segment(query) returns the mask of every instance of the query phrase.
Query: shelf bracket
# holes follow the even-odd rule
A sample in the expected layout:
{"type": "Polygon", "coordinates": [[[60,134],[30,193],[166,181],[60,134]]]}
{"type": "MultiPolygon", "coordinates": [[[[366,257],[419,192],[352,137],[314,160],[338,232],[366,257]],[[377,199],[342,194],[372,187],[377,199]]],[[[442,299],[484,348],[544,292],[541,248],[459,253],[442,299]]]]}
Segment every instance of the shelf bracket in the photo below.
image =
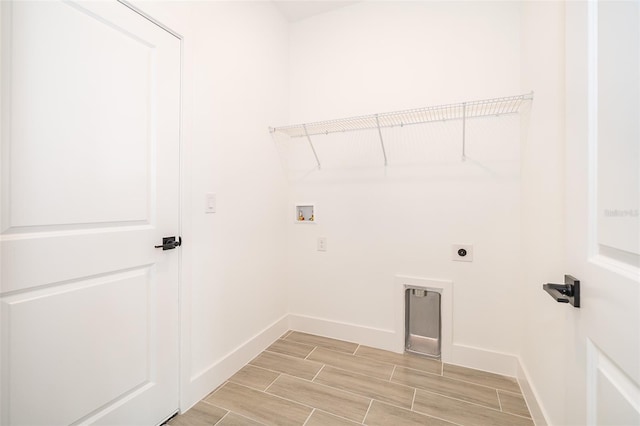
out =
{"type": "Polygon", "coordinates": [[[305,135],[308,141],[315,158],[315,161],[316,159],[318,169],[321,169],[321,165],[318,158],[316,151],[309,135],[307,129],[306,125],[303,125],[303,130],[304,128],[305,135]]]}
{"type": "Polygon", "coordinates": [[[384,165],[387,166],[387,157],[383,139],[380,126],[378,114],[376,114],[375,117],[379,136],[381,144],[382,151],[384,158],[384,165]]]}
{"type": "Polygon", "coordinates": [[[466,151],[465,153],[466,145],[466,102],[463,102],[462,105],[462,157],[462,161],[466,161],[466,151]]]}

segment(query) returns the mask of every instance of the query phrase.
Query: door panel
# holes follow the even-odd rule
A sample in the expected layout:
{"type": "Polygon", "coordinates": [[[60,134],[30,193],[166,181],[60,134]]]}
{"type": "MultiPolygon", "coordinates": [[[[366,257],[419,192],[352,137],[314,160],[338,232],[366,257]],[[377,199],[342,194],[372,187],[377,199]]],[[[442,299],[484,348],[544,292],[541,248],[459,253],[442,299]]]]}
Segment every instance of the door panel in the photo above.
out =
{"type": "Polygon", "coordinates": [[[87,9],[68,6],[59,2],[45,3],[34,2],[15,7],[14,26],[29,25],[14,32],[13,45],[21,48],[12,58],[14,69],[21,71],[12,73],[12,128],[9,171],[9,229],[16,227],[108,222],[137,221],[148,222],[150,190],[149,175],[151,95],[155,57],[152,46],[110,21],[100,19],[87,9]],[[64,22],[65,30],[61,32],[55,22],[64,22]],[[88,106],[92,108],[91,115],[84,112],[88,106]],[[46,179],[33,179],[34,176],[46,176],[46,179]]]}
{"type": "Polygon", "coordinates": [[[598,211],[597,228],[598,250],[601,255],[640,268],[640,228],[638,219],[640,204],[640,143],[640,123],[640,2],[613,2],[602,2],[593,7],[595,30],[593,52],[595,56],[593,66],[597,73],[597,92],[593,101],[597,110],[596,136],[598,140],[597,147],[597,203],[598,211]]]}
{"type": "Polygon", "coordinates": [[[59,413],[54,416],[56,424],[70,424],[119,397],[151,382],[149,349],[152,345],[148,329],[152,326],[147,306],[153,305],[151,272],[148,267],[128,272],[110,274],[100,278],[86,279],[44,290],[25,292],[5,299],[6,307],[9,358],[12,362],[9,379],[12,396],[18,399],[41,401],[36,411],[32,406],[20,404],[12,414],[17,419],[27,419],[30,424],[46,424],[51,418],[52,413],[59,413]],[[126,330],[126,333],[114,332],[114,328],[126,330]],[[66,388],[64,392],[55,392],[62,387],[66,388]],[[94,387],[94,392],[85,392],[94,387]],[[33,337],[25,341],[24,336],[33,337]]]}
{"type": "Polygon", "coordinates": [[[9,425],[120,424],[157,424],[178,410],[178,285],[179,250],[154,249],[165,237],[179,232],[179,190],[180,40],[124,5],[116,2],[18,2],[2,2],[2,208],[0,312],[2,317],[0,354],[2,377],[0,423],[9,425]]]}
{"type": "Polygon", "coordinates": [[[640,90],[638,82],[640,66],[640,4],[636,2],[591,1],[567,3],[566,23],[567,87],[566,224],[567,272],[581,280],[581,307],[567,312],[567,319],[572,326],[566,346],[567,396],[567,424],[614,425],[638,424],[640,416],[640,272],[638,261],[640,219],[638,215],[640,148],[638,121],[640,90]]]}

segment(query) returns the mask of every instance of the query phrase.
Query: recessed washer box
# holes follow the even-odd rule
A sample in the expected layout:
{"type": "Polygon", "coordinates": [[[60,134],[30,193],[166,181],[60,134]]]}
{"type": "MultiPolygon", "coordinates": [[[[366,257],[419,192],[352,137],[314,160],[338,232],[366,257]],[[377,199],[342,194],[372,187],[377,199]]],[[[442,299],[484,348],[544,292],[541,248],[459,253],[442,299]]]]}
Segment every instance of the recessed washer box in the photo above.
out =
{"type": "Polygon", "coordinates": [[[473,244],[452,244],[452,261],[470,262],[474,261],[473,260],[473,244]]]}
{"type": "Polygon", "coordinates": [[[295,203],[295,223],[310,224],[314,224],[317,218],[316,213],[317,215],[315,203],[295,203]]]}

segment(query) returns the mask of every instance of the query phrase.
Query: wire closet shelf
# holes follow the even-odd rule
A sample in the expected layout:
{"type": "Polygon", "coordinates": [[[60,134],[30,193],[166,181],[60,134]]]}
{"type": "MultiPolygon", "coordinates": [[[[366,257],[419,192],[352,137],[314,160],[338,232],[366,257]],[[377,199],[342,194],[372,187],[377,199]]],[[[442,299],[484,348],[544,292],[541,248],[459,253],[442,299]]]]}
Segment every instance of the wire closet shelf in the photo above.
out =
{"type": "Polygon", "coordinates": [[[462,120],[462,159],[465,160],[466,119],[499,116],[519,113],[524,104],[533,99],[533,92],[526,94],[434,106],[390,112],[322,121],[269,128],[271,134],[281,134],[294,138],[307,138],[315,157],[319,169],[320,163],[310,136],[325,135],[333,133],[377,129],[386,166],[387,161],[382,129],[453,120],[462,120]]]}

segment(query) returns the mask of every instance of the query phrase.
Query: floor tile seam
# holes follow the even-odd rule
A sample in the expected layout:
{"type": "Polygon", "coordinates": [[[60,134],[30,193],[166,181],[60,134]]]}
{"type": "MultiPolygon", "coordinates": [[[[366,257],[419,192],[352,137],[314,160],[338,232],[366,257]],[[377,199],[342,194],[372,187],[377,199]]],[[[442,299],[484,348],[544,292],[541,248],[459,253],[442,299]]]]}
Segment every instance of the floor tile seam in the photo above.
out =
{"type": "Polygon", "coordinates": [[[524,398],[524,393],[523,393],[519,383],[518,382],[518,386],[520,390],[520,392],[516,392],[499,388],[495,388],[500,392],[501,392],[509,394],[515,396],[519,396],[524,398]]]}
{"type": "Polygon", "coordinates": [[[422,388],[416,387],[416,390],[427,392],[433,394],[451,399],[474,405],[486,408],[491,409],[498,412],[502,412],[501,410],[485,405],[478,403],[469,401],[461,398],[457,398],[453,396],[444,394],[433,390],[427,390],[422,388]]]}
{"type": "Polygon", "coordinates": [[[306,426],[309,420],[312,416],[313,414],[316,410],[315,406],[303,424],[302,426],[306,426]]]}
{"type": "Polygon", "coordinates": [[[431,373],[421,370],[414,369],[409,367],[399,366],[401,367],[410,370],[431,375],[432,376],[445,378],[451,380],[458,382],[467,384],[476,385],[484,388],[508,392],[514,395],[522,395],[516,393],[512,391],[505,391],[504,389],[493,386],[490,386],[471,381],[458,379],[459,378],[455,378],[448,376],[431,373]]]}
{"type": "MultiPolygon", "coordinates": [[[[309,361],[320,363],[343,369],[341,370],[350,371],[359,374],[364,374],[357,371],[352,370],[341,367],[336,366],[333,364],[322,361],[312,360],[310,359],[309,361]]],[[[388,363],[380,361],[372,360],[384,364],[387,366],[394,366],[390,375],[388,379],[383,379],[377,376],[376,378],[389,381],[392,375],[395,368],[395,364],[388,363]]],[[[323,348],[325,349],[339,354],[353,356],[354,358],[358,358],[367,360],[371,360],[371,359],[355,355],[351,355],[340,352],[329,350],[331,349],[323,348]]],[[[313,351],[308,356],[308,357],[312,355],[313,351]]],[[[358,359],[353,360],[358,362],[358,359]]],[[[368,375],[366,376],[375,377],[368,375]]]]}
{"type": "MultiPolygon", "coordinates": [[[[288,340],[291,342],[297,343],[309,346],[323,347],[323,348],[331,350],[345,354],[353,354],[360,345],[354,342],[343,341],[338,339],[333,339],[340,342],[342,342],[357,345],[356,349],[350,352],[349,350],[345,349],[339,349],[334,345],[329,346],[320,344],[316,342],[314,343],[304,342],[293,339],[289,339],[290,334],[288,337],[282,340],[288,340]]],[[[317,337],[322,337],[321,335],[317,337]]]]}
{"type": "MultiPolygon", "coordinates": [[[[341,392],[347,393],[362,399],[373,399],[373,398],[361,395],[354,392],[348,391],[350,390],[345,390],[318,382],[301,378],[293,376],[288,375],[284,373],[281,374],[284,375],[297,379],[320,386],[328,388],[341,392]]],[[[270,393],[265,390],[265,393],[269,393],[271,395],[276,395],[271,393],[270,393]]],[[[319,407],[315,407],[313,408],[317,408],[319,407]]]]}
{"type": "MultiPolygon", "coordinates": [[[[230,382],[227,380],[226,380],[221,384],[217,387],[217,388],[202,399],[201,401],[203,401],[208,402],[204,400],[210,397],[215,394],[227,384],[230,382]]],[[[209,405],[213,405],[215,404],[211,404],[209,405]]],[[[221,408],[220,406],[219,408],[221,408]]]]}
{"type": "Polygon", "coordinates": [[[304,346],[311,348],[312,348],[318,345],[315,345],[306,343],[302,343],[292,340],[286,338],[280,337],[273,341],[269,346],[271,346],[275,344],[280,341],[286,344],[292,344],[304,346]]]}
{"type": "Polygon", "coordinates": [[[529,403],[525,397],[523,396],[525,395],[520,395],[524,401],[524,403],[526,407],[530,417],[529,418],[533,419],[533,417],[531,413],[531,409],[530,408],[529,403]]]}
{"type": "Polygon", "coordinates": [[[457,426],[468,426],[468,423],[467,425],[456,422],[451,419],[443,418],[445,417],[440,417],[413,410],[412,411],[418,414],[423,415],[427,417],[447,422],[457,426]]]}
{"type": "Polygon", "coordinates": [[[299,359],[300,360],[305,360],[311,351],[305,355],[299,354],[300,355],[287,353],[285,352],[281,352],[276,350],[272,350],[271,347],[273,345],[271,345],[262,352],[268,352],[274,354],[282,355],[290,357],[299,359]]]}
{"type": "MultiPolygon", "coordinates": [[[[307,356],[307,357],[303,358],[298,357],[281,353],[271,351],[267,348],[257,356],[256,357],[256,358],[262,354],[266,352],[270,354],[282,356],[286,357],[293,360],[302,361],[308,361],[318,363],[320,362],[309,360],[307,358],[313,351],[310,352],[307,356]]],[[[249,361],[252,362],[253,360],[249,361]]]]}
{"type": "Polygon", "coordinates": [[[397,367],[409,368],[413,370],[424,372],[430,374],[438,375],[442,375],[442,367],[440,368],[441,372],[440,374],[436,373],[433,373],[426,370],[409,367],[406,366],[395,362],[385,361],[375,358],[364,355],[360,355],[356,353],[352,355],[359,358],[370,360],[385,364],[392,365],[394,366],[394,370],[396,366],[397,367]]]}
{"type": "Polygon", "coordinates": [[[224,418],[228,416],[231,411],[227,410],[225,411],[227,411],[215,424],[214,422],[214,426],[219,424],[224,418]]]}
{"type": "MultiPolygon", "coordinates": [[[[288,376],[292,378],[301,380],[321,386],[329,388],[342,392],[347,393],[360,398],[373,400],[373,398],[352,392],[351,391],[338,388],[332,386],[302,378],[294,376],[289,375],[285,373],[282,373],[283,376],[288,376]]],[[[263,392],[271,396],[275,396],[286,400],[312,408],[316,410],[324,412],[349,421],[357,423],[353,420],[328,411],[327,410],[312,406],[296,401],[268,392],[266,390],[263,392]]],[[[399,408],[404,408],[392,404],[386,403],[392,405],[399,408]]],[[[371,406],[371,400],[370,403],[371,406]]]]}
{"type": "Polygon", "coordinates": [[[352,355],[354,355],[355,357],[356,353],[360,347],[362,345],[358,344],[357,345],[355,349],[351,354],[352,355]]]}
{"type": "MultiPolygon", "coordinates": [[[[312,412],[316,410],[325,412],[326,413],[340,418],[352,422],[356,423],[358,422],[340,415],[333,412],[330,412],[325,409],[320,408],[287,398],[268,392],[264,392],[265,394],[279,398],[304,407],[312,409],[312,412]]],[[[319,385],[318,383],[312,382],[314,383],[319,385]]],[[[360,395],[355,395],[358,396],[360,395]]],[[[311,413],[309,416],[310,417],[311,413]]]]}
{"type": "Polygon", "coordinates": [[[217,421],[214,425],[214,426],[219,424],[222,420],[230,414],[232,413],[241,417],[248,419],[257,423],[261,425],[265,424],[261,422],[256,419],[253,418],[239,413],[235,411],[221,407],[221,406],[209,403],[210,402],[202,401],[210,405],[219,409],[227,411],[224,416],[217,421]]]}
{"type": "MultiPolygon", "coordinates": [[[[452,377],[444,374],[444,367],[445,363],[443,363],[443,371],[442,375],[445,377],[451,378],[455,380],[464,381],[464,382],[478,384],[482,386],[489,387],[503,391],[508,392],[515,394],[518,394],[518,392],[515,392],[512,390],[505,389],[501,387],[495,386],[489,386],[476,382],[461,379],[452,377]]],[[[513,377],[500,375],[496,373],[492,373],[487,371],[481,370],[476,370],[478,371],[485,372],[491,374],[497,374],[495,375],[508,379],[512,379],[516,381],[512,384],[517,386],[521,395],[522,395],[522,390],[517,378],[513,377]]],[[[454,364],[446,364],[451,365],[461,367],[454,364]]],[[[465,368],[467,367],[462,367],[465,368]]]]}
{"type": "MultiPolygon", "coordinates": [[[[263,392],[264,390],[273,384],[282,373],[274,370],[267,369],[263,367],[250,364],[246,364],[251,366],[252,367],[266,371],[277,374],[275,378],[272,380],[270,382],[266,387],[265,389],[261,389],[253,388],[263,392]]],[[[230,379],[233,377],[232,375],[228,381],[232,381],[230,379]]],[[[239,383],[234,382],[234,383],[239,384],[239,383]]],[[[251,386],[246,386],[249,387],[251,386]]]]}
{"type": "Polygon", "coordinates": [[[326,366],[328,366],[355,374],[357,374],[376,379],[389,382],[391,378],[391,377],[387,378],[383,378],[378,376],[372,376],[374,375],[364,373],[358,370],[355,370],[351,368],[346,368],[346,367],[326,362],[316,361],[313,362],[322,363],[326,366]]]}
{"type": "Polygon", "coordinates": [[[262,426],[267,426],[266,424],[262,422],[245,415],[239,413],[235,411],[229,411],[229,412],[245,419],[247,419],[257,423],[262,426]]]}
{"type": "Polygon", "coordinates": [[[363,418],[361,422],[359,423],[364,424],[365,424],[366,419],[368,415],[374,401],[374,399],[371,399],[371,400],[363,418]]]}
{"type": "Polygon", "coordinates": [[[420,415],[423,416],[431,418],[445,421],[449,423],[451,423],[457,426],[465,426],[443,417],[434,416],[434,415],[414,410],[415,409],[409,409],[395,405],[394,404],[383,401],[377,400],[379,399],[374,399],[374,401],[396,408],[406,411],[412,412],[420,415]]]}
{"type": "Polygon", "coordinates": [[[490,407],[475,403],[463,400],[445,395],[440,394],[436,392],[429,391],[422,389],[417,389],[417,391],[421,391],[424,392],[429,393],[443,397],[461,402],[479,407],[488,409],[499,413],[511,415],[525,419],[531,420],[531,418],[515,414],[508,412],[504,412],[490,407]]]}
{"type": "MultiPolygon", "coordinates": [[[[274,370],[259,366],[251,364],[246,364],[255,367],[260,368],[267,371],[278,374],[279,375],[285,374],[287,373],[284,373],[280,371],[274,370]]],[[[287,375],[291,375],[289,374],[287,374],[287,375]]],[[[296,377],[298,376],[293,376],[296,377]]],[[[277,380],[277,377],[276,378],[277,380]]],[[[274,380],[275,382],[275,379],[274,380]]]]}
{"type": "Polygon", "coordinates": [[[294,331],[290,329],[291,330],[287,330],[279,339],[284,339],[288,336],[294,331]]]}
{"type": "Polygon", "coordinates": [[[361,425],[363,424],[362,422],[358,422],[356,421],[337,414],[331,413],[325,410],[316,407],[315,410],[332,416],[337,417],[346,421],[357,424],[357,425],[361,425]]]}
{"type": "MultiPolygon", "coordinates": [[[[457,426],[469,426],[469,424],[467,423],[459,423],[451,419],[449,419],[445,417],[441,417],[415,410],[411,410],[417,413],[429,417],[451,423],[457,426]]],[[[534,421],[530,418],[524,417],[505,412],[501,412],[499,413],[507,414],[527,420],[534,421]]]]}
{"type": "Polygon", "coordinates": [[[353,371],[338,367],[331,365],[329,365],[329,367],[342,371],[358,375],[367,378],[379,381],[383,383],[391,384],[393,385],[415,390],[417,388],[414,386],[410,386],[403,383],[393,382],[390,380],[383,379],[378,377],[368,375],[353,371]]]}
{"type": "MultiPolygon", "coordinates": [[[[405,367],[405,365],[397,362],[393,361],[382,360],[378,358],[364,354],[360,354],[356,352],[354,355],[359,357],[364,358],[383,363],[396,365],[401,367],[405,367]]],[[[444,363],[437,359],[433,358],[429,358],[416,356],[412,356],[412,357],[408,359],[422,360],[437,363],[438,363],[440,368],[441,374],[443,370],[443,365],[444,363]]],[[[397,353],[393,352],[393,354],[401,357],[404,355],[397,353]]],[[[428,371],[426,370],[418,370],[421,371],[428,371]]],[[[376,347],[372,349],[377,349],[376,347]]],[[[430,374],[435,374],[434,372],[430,374]]]]}
{"type": "Polygon", "coordinates": [[[322,366],[310,381],[315,383],[315,380],[318,376],[323,370],[326,366],[326,364],[323,364],[322,366]]]}
{"type": "Polygon", "coordinates": [[[206,402],[203,398],[202,400],[198,402],[202,402],[206,404],[217,408],[222,410],[229,411],[231,411],[224,408],[207,401],[206,402]]]}
{"type": "MultiPolygon", "coordinates": [[[[378,397],[374,397],[355,392],[347,389],[340,388],[322,383],[318,382],[313,382],[313,383],[324,386],[353,395],[361,398],[374,400],[400,409],[409,410],[409,409],[396,404],[392,402],[386,401],[381,400],[379,396],[378,397]]],[[[415,388],[413,388],[413,389],[415,394],[415,388]]]]}
{"type": "Polygon", "coordinates": [[[411,406],[410,410],[413,411],[413,409],[414,405],[417,392],[417,388],[414,388],[413,396],[412,399],[411,406]]]}
{"type": "MultiPolygon", "coordinates": [[[[387,401],[382,401],[381,399],[363,395],[358,393],[353,392],[349,390],[337,388],[332,386],[327,385],[323,385],[349,394],[354,395],[361,398],[368,399],[379,402],[379,403],[389,405],[393,407],[402,409],[403,410],[412,411],[407,408],[387,401]]],[[[415,395],[416,388],[409,388],[414,390],[415,395]]],[[[323,383],[313,382],[319,385],[323,383]]],[[[320,409],[320,411],[326,411],[321,409],[320,409]]]]}
{"type": "MultiPolygon", "coordinates": [[[[305,408],[313,409],[317,408],[300,402],[296,401],[265,391],[256,391],[264,394],[267,396],[276,398],[293,403],[294,404],[304,407],[305,408]]],[[[239,384],[233,383],[239,386],[241,386],[251,390],[256,390],[254,389],[249,387],[241,384],[239,384]]],[[[245,415],[242,415],[245,417],[251,420],[257,421],[260,423],[259,421],[245,415]]],[[[233,411],[219,406],[216,407],[222,408],[229,411],[233,411]]],[[[234,413],[239,414],[239,413],[235,412],[235,410],[234,413]]]]}
{"type": "MultiPolygon", "coordinates": [[[[313,347],[313,348],[307,355],[304,359],[304,360],[308,360],[308,357],[311,356],[312,353],[315,352],[318,347],[317,345],[313,347]]],[[[310,359],[309,361],[311,361],[310,359]]]]}
{"type": "MultiPolygon", "coordinates": [[[[423,386],[415,384],[411,385],[398,381],[403,379],[394,378],[396,379],[392,378],[391,383],[404,385],[406,386],[413,387],[418,389],[428,391],[426,392],[439,393],[432,390],[428,389],[427,389],[423,386]]],[[[478,385],[479,386],[485,389],[482,390],[491,391],[497,391],[497,389],[478,385]]],[[[475,383],[459,381],[463,384],[468,384],[475,385],[475,383]]],[[[455,390],[451,392],[458,393],[460,393],[459,392],[455,390]]],[[[433,375],[436,377],[440,377],[441,376],[433,375]]],[[[443,395],[446,396],[448,395],[443,395]]]]}

